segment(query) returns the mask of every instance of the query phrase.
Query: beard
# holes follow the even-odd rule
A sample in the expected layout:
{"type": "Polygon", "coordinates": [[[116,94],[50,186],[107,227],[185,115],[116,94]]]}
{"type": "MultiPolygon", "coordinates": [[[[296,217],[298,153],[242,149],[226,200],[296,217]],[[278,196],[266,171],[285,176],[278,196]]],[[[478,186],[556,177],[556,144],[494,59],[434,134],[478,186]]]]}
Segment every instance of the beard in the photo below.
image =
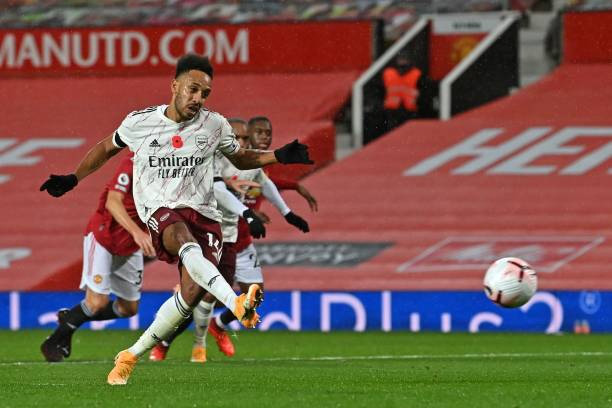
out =
{"type": "Polygon", "coordinates": [[[188,105],[183,105],[182,109],[181,107],[180,109],[180,104],[178,100],[176,100],[174,106],[177,113],[178,113],[182,120],[189,120],[193,118],[197,114],[197,110],[194,112],[189,109],[188,105]]]}

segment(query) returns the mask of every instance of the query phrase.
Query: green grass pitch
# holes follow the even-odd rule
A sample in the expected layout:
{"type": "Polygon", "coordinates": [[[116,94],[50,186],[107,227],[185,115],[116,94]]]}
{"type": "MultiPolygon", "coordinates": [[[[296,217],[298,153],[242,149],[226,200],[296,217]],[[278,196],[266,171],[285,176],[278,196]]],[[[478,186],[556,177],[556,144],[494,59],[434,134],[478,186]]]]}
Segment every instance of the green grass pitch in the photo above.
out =
{"type": "Polygon", "coordinates": [[[0,407],[204,407],[397,407],[561,407],[612,406],[612,336],[602,335],[468,334],[351,332],[317,333],[266,332],[240,332],[235,340],[237,354],[231,359],[220,354],[209,337],[209,361],[205,365],[190,363],[191,331],[176,341],[165,362],[150,362],[143,358],[134,371],[128,385],[111,387],[105,383],[107,373],[112,367],[112,357],[135,340],[139,333],[126,331],[81,331],[75,334],[72,357],[64,363],[44,363],[38,347],[49,331],[32,330],[18,332],[0,331],[0,407]]]}

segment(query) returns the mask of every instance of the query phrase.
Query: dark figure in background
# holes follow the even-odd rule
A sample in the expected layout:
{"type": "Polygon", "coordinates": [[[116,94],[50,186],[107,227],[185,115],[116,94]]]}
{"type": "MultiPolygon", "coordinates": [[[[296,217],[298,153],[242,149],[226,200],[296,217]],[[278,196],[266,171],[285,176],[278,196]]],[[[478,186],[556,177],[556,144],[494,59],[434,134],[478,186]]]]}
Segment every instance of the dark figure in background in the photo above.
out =
{"type": "Polygon", "coordinates": [[[384,70],[382,76],[385,89],[384,110],[386,131],[390,131],[404,122],[417,117],[419,112],[418,105],[420,82],[422,78],[422,73],[420,69],[414,66],[408,57],[400,54],[396,59],[396,66],[389,67],[384,70]]]}

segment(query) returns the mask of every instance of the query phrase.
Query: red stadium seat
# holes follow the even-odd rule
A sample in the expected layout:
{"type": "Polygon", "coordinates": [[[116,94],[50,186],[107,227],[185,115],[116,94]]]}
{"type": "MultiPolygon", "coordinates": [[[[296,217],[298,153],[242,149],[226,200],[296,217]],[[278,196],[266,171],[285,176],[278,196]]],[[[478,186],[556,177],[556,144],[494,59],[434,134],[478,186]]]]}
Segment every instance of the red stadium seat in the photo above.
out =
{"type": "MultiPolygon", "coordinates": [[[[0,290],[23,289],[74,289],[79,279],[82,248],[82,233],[89,217],[96,208],[98,197],[118,160],[114,159],[103,169],[82,182],[76,190],[57,200],[37,190],[50,173],[71,173],[80,159],[96,141],[112,133],[128,112],[152,105],[166,103],[170,95],[170,77],[133,77],[129,78],[32,79],[2,80],[3,116],[0,127],[0,214],[4,214],[0,237],[0,266],[11,273],[0,273],[0,290]],[[51,141],[62,146],[49,147],[51,141]]],[[[297,138],[310,145],[317,167],[332,161],[335,148],[333,117],[345,102],[358,72],[335,72],[318,74],[228,75],[216,77],[208,106],[228,117],[269,116],[274,126],[274,148],[297,138]]],[[[176,269],[162,265],[167,274],[157,277],[164,283],[177,280],[176,269]]],[[[289,177],[299,177],[313,168],[299,167],[283,173],[289,177]]]]}

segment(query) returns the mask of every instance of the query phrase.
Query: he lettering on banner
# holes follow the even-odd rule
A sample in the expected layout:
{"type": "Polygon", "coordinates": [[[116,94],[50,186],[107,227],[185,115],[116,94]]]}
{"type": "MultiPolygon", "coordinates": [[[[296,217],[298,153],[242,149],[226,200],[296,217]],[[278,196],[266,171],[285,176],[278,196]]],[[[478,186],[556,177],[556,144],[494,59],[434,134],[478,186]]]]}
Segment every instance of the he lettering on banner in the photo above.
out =
{"type": "MultiPolygon", "coordinates": [[[[84,143],[84,139],[79,139],[67,138],[63,139],[57,138],[46,138],[40,139],[36,138],[27,140],[19,144],[17,139],[9,138],[0,138],[0,167],[23,166],[33,166],[41,161],[43,157],[37,156],[30,156],[29,154],[38,150],[45,149],[67,149],[79,147],[84,143]]],[[[12,179],[10,175],[0,174],[0,184],[7,182],[12,179]]]]}
{"type": "Polygon", "coordinates": [[[10,269],[12,262],[19,260],[24,259],[30,256],[32,252],[30,248],[22,247],[15,247],[13,248],[0,248],[0,269],[10,269]]]}
{"type": "Polygon", "coordinates": [[[248,25],[223,25],[87,29],[76,29],[0,30],[0,76],[96,75],[151,74],[166,75],[171,72],[178,58],[185,53],[195,53],[208,56],[220,72],[297,72],[351,70],[367,69],[372,60],[373,21],[344,21],[336,22],[279,23],[248,25]],[[361,44],[357,48],[351,44],[361,44]]]}
{"type": "MultiPolygon", "coordinates": [[[[472,157],[473,159],[450,171],[453,175],[465,175],[474,174],[484,170],[500,160],[506,159],[495,166],[488,169],[485,173],[501,175],[547,175],[551,174],[568,175],[581,175],[593,170],[612,157],[612,141],[604,144],[600,147],[587,153],[583,153],[586,149],[584,145],[575,144],[567,145],[571,141],[578,138],[598,138],[604,141],[612,138],[612,127],[564,127],[554,133],[552,127],[530,127],[507,141],[494,146],[485,145],[505,132],[500,128],[491,128],[483,129],[453,146],[425,159],[404,171],[403,176],[419,176],[428,174],[458,158],[472,157]],[[576,160],[564,167],[552,165],[529,165],[537,159],[551,155],[558,156],[573,156],[580,155],[576,160]],[[518,151],[536,141],[541,140],[522,151],[518,151]]],[[[612,175],[612,168],[608,168],[607,173],[612,175]]]]}

